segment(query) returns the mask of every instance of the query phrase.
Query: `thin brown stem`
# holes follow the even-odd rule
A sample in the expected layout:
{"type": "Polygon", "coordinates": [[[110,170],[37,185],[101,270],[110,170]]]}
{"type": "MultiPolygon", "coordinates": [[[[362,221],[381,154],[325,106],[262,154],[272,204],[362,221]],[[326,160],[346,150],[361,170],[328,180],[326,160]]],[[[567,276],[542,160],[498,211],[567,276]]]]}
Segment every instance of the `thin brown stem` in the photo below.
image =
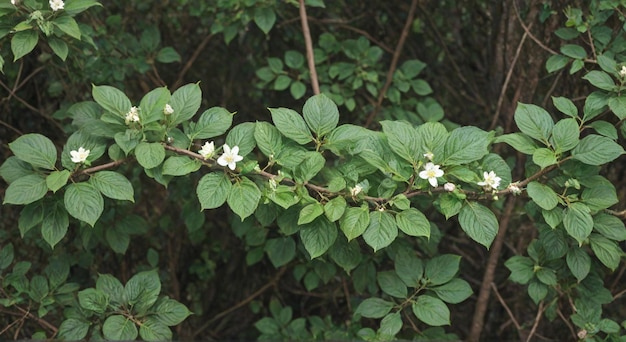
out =
{"type": "Polygon", "coordinates": [[[203,40],[197,47],[192,55],[186,63],[182,70],[179,73],[176,81],[172,84],[172,89],[176,89],[182,85],[183,79],[186,74],[200,54],[207,45],[213,36],[213,34],[208,34],[203,40]]]}
{"type": "Polygon", "coordinates": [[[500,255],[505,239],[506,233],[516,202],[516,197],[511,195],[507,200],[504,212],[500,219],[500,226],[493,244],[491,245],[489,257],[479,293],[475,309],[470,333],[467,341],[478,342],[480,338],[484,325],[484,320],[488,305],[491,290],[490,289],[492,283],[495,277],[495,271],[500,259],[500,255]]]}
{"type": "Polygon", "coordinates": [[[100,171],[110,169],[118,166],[124,163],[130,159],[131,158],[125,158],[127,159],[122,159],[111,162],[104,164],[92,167],[86,169],[80,170],[75,174],[78,175],[86,174],[86,175],[100,171]]]}
{"type": "Polygon", "coordinates": [[[307,18],[305,2],[304,0],[299,0],[299,6],[302,29],[305,41],[307,59],[313,93],[316,95],[320,94],[320,90],[315,63],[313,47],[310,31],[307,18]]]}
{"type": "Polygon", "coordinates": [[[412,0],[411,4],[405,23],[398,42],[396,46],[392,60],[387,74],[385,83],[378,96],[376,105],[366,120],[365,127],[369,127],[381,109],[384,98],[393,80],[393,76],[396,70],[399,59],[403,50],[406,39],[410,31],[411,26],[413,22],[417,6],[418,0],[412,0]]]}
{"type": "Polygon", "coordinates": [[[497,286],[493,282],[490,284],[492,289],[498,300],[504,308],[518,331],[522,329],[512,312],[502,297],[497,289],[497,286]]]}
{"type": "Polygon", "coordinates": [[[536,331],[544,311],[544,303],[542,300],[539,305],[538,311],[532,328],[526,340],[526,342],[532,341],[531,340],[536,331]]]}

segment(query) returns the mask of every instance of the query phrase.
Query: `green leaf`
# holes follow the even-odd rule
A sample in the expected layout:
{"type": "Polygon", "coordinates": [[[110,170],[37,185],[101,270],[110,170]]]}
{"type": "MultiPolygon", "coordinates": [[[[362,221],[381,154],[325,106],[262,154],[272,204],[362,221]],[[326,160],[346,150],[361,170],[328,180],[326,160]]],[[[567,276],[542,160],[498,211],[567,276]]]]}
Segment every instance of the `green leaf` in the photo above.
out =
{"type": "Polygon", "coordinates": [[[171,46],[167,46],[160,49],[157,54],[155,58],[158,62],[162,63],[166,63],[181,62],[181,57],[179,53],[172,47],[171,46]]]}
{"type": "Polygon", "coordinates": [[[36,174],[31,165],[21,160],[15,156],[9,156],[0,167],[0,176],[5,180],[8,185],[18,179],[27,175],[36,174]]]}
{"type": "Polygon", "coordinates": [[[91,176],[88,182],[104,195],[110,198],[120,200],[126,200],[134,202],[134,190],[130,181],[120,173],[112,171],[101,171],[91,174],[91,176]]]}
{"type": "Polygon", "coordinates": [[[608,182],[603,184],[598,184],[591,187],[585,188],[581,196],[582,202],[588,206],[592,211],[598,211],[606,209],[619,202],[619,200],[617,196],[615,187],[610,183],[608,182]]]}
{"type": "Polygon", "coordinates": [[[251,152],[254,148],[256,146],[256,142],[254,136],[255,128],[256,124],[251,122],[246,122],[237,125],[231,129],[226,138],[226,144],[232,147],[237,145],[239,148],[239,155],[244,156],[251,152]]]}
{"type": "Polygon", "coordinates": [[[75,218],[87,223],[93,227],[95,223],[101,215],[104,209],[104,201],[102,195],[95,187],[90,184],[84,183],[73,183],[68,186],[64,195],[64,203],[68,213],[75,218]]]}
{"type": "Polygon", "coordinates": [[[146,271],[140,272],[131,277],[124,287],[124,295],[129,305],[133,306],[135,312],[142,314],[146,312],[157,300],[161,289],[161,283],[158,274],[156,270],[146,271]]]}
{"type": "Polygon", "coordinates": [[[618,245],[617,243],[597,234],[591,234],[590,239],[590,244],[591,248],[596,256],[602,263],[604,265],[612,271],[615,271],[619,265],[621,257],[623,253],[622,249],[618,245]]]}
{"type": "Polygon", "coordinates": [[[544,267],[542,267],[537,270],[536,275],[539,280],[540,281],[545,284],[549,286],[554,286],[557,284],[557,280],[555,271],[552,269],[544,267]]]}
{"type": "Polygon", "coordinates": [[[430,285],[440,285],[448,282],[456,275],[459,270],[460,261],[461,257],[457,255],[447,254],[442,254],[444,255],[437,256],[430,260],[426,264],[424,277],[430,285]]]}
{"type": "Polygon", "coordinates": [[[249,216],[253,214],[257,207],[261,196],[261,192],[255,183],[246,177],[241,177],[238,181],[233,184],[227,198],[227,202],[232,211],[236,213],[240,217],[242,221],[249,216]]]}
{"type": "Polygon", "coordinates": [[[271,29],[274,25],[276,21],[276,15],[272,7],[264,7],[255,9],[254,21],[261,30],[267,35],[271,29]]]}
{"type": "Polygon", "coordinates": [[[303,82],[299,81],[296,81],[291,83],[290,88],[290,92],[293,98],[297,100],[301,98],[305,95],[306,91],[306,86],[303,82]]]}
{"type": "Polygon", "coordinates": [[[155,168],[160,165],[163,161],[165,157],[165,149],[161,143],[154,143],[140,142],[135,149],[135,155],[137,160],[140,165],[147,169],[155,168]]]}
{"type": "Polygon", "coordinates": [[[609,95],[603,91],[595,91],[587,96],[583,110],[583,121],[587,122],[592,119],[603,113],[606,109],[606,107],[610,99],[609,95]]]}
{"type": "Polygon", "coordinates": [[[578,45],[572,44],[566,44],[562,46],[561,45],[560,51],[565,55],[572,58],[577,59],[584,59],[587,57],[587,53],[583,47],[578,45]]]}
{"type": "Polygon", "coordinates": [[[418,140],[417,139],[417,131],[411,124],[401,121],[382,121],[381,123],[383,131],[386,135],[389,146],[399,156],[410,163],[414,163],[418,154],[420,149],[418,140]]]}
{"type": "Polygon", "coordinates": [[[51,205],[44,206],[43,217],[41,232],[43,239],[53,248],[57,243],[63,239],[67,232],[69,224],[69,220],[67,212],[60,203],[55,203],[51,205]]]}
{"type": "Polygon", "coordinates": [[[78,40],[82,39],[81,38],[81,32],[79,27],[77,23],[71,16],[64,15],[56,18],[51,22],[63,32],[72,37],[78,40]]]}
{"type": "Polygon", "coordinates": [[[527,284],[534,276],[534,265],[533,261],[529,257],[517,256],[513,256],[505,262],[505,265],[511,272],[509,279],[515,282],[522,284],[527,284]]]}
{"type": "Polygon", "coordinates": [[[126,113],[128,113],[132,105],[129,99],[122,91],[110,86],[99,86],[93,85],[92,92],[92,96],[97,103],[109,112],[115,114],[121,118],[125,118],[126,113]]]}
{"type": "Polygon", "coordinates": [[[529,283],[528,288],[528,293],[531,298],[535,304],[539,304],[538,303],[545,298],[548,292],[548,286],[545,284],[541,282],[536,279],[534,279],[529,283]]]}
{"type": "Polygon", "coordinates": [[[395,271],[384,271],[377,273],[377,281],[382,291],[387,294],[394,297],[399,298],[406,298],[408,293],[407,287],[398,276],[395,271]]]}
{"type": "MultiPolygon", "coordinates": [[[[200,108],[202,99],[202,91],[197,83],[185,85],[177,89],[172,95],[170,99],[170,105],[174,111],[170,116],[171,126],[175,126],[192,118],[200,108]]],[[[228,127],[230,127],[229,123],[228,127]]]]}
{"type": "Polygon", "coordinates": [[[347,207],[347,201],[342,197],[336,197],[324,204],[324,212],[327,218],[332,222],[339,220],[343,215],[347,207]]]}
{"type": "Polygon", "coordinates": [[[437,298],[426,295],[421,295],[413,302],[412,307],[413,312],[418,319],[431,326],[435,326],[450,325],[450,311],[444,302],[437,298]]]}
{"type": "Polygon", "coordinates": [[[394,305],[394,303],[378,298],[368,298],[360,303],[355,312],[355,315],[359,313],[362,317],[371,318],[382,318],[390,312],[394,305]]]}
{"type": "Polygon", "coordinates": [[[294,50],[289,50],[285,52],[285,58],[284,56],[285,63],[288,67],[294,69],[298,69],[304,66],[305,59],[302,53],[299,52],[294,50]]]}
{"type": "Polygon", "coordinates": [[[57,157],[57,151],[52,141],[48,138],[40,134],[30,133],[21,136],[11,143],[9,143],[9,147],[16,157],[36,167],[40,167],[49,170],[54,170],[57,157]]]}
{"type": "Polygon", "coordinates": [[[22,205],[34,202],[44,197],[48,190],[46,179],[39,175],[34,174],[22,177],[11,183],[9,185],[6,189],[5,196],[2,204],[11,204],[22,205]]]}
{"type": "Polygon", "coordinates": [[[277,75],[279,76],[275,79],[274,86],[274,90],[280,91],[284,90],[288,88],[292,82],[292,80],[289,76],[285,75],[277,75]]]}
{"type": "Polygon", "coordinates": [[[348,243],[345,237],[340,237],[338,236],[333,245],[328,251],[329,255],[334,262],[338,265],[343,268],[345,272],[349,274],[353,269],[360,265],[362,258],[361,250],[358,241],[354,240],[348,243]]]}
{"type": "Polygon", "coordinates": [[[365,231],[369,225],[370,221],[369,211],[365,208],[348,207],[339,222],[340,227],[343,232],[348,240],[349,241],[362,235],[365,231]]]}
{"type": "Polygon", "coordinates": [[[546,70],[550,73],[557,71],[563,68],[569,63],[570,59],[564,56],[560,55],[551,55],[546,62],[546,70]]]}
{"type": "Polygon", "coordinates": [[[109,303],[109,299],[107,295],[102,291],[94,288],[88,288],[78,293],[78,298],[80,305],[83,309],[90,310],[99,314],[103,314],[107,309],[109,303]]]}
{"type": "Polygon", "coordinates": [[[527,190],[528,194],[533,201],[542,208],[546,210],[550,210],[556,207],[558,203],[558,197],[556,193],[550,187],[534,181],[527,184],[527,190]]]}
{"type": "Polygon", "coordinates": [[[570,99],[563,97],[552,97],[553,103],[556,108],[561,112],[565,114],[574,118],[578,117],[578,110],[576,106],[570,99]]]}
{"type": "Polygon", "coordinates": [[[37,202],[31,203],[25,206],[20,213],[18,225],[22,239],[28,231],[34,227],[42,222],[43,218],[43,204],[39,201],[37,202]]]}
{"type": "Polygon", "coordinates": [[[448,165],[457,165],[466,164],[470,162],[478,160],[488,154],[488,150],[487,148],[491,139],[490,134],[478,128],[470,126],[456,128],[449,134],[445,143],[444,152],[445,158],[443,164],[448,165]]]}
{"type": "Polygon", "coordinates": [[[603,213],[599,213],[593,217],[594,223],[594,228],[597,232],[606,237],[612,240],[622,241],[626,240],[626,228],[623,221],[617,217],[609,214],[603,213]]]}
{"type": "Polygon", "coordinates": [[[114,135],[114,139],[116,143],[125,154],[127,155],[140,143],[141,139],[141,132],[136,130],[127,129],[125,132],[119,132],[114,135]]]}
{"type": "Polygon", "coordinates": [[[608,101],[608,105],[611,110],[620,120],[622,120],[626,118],[626,96],[618,96],[616,97],[611,97],[608,101]]]}
{"type": "Polygon", "coordinates": [[[400,331],[403,325],[402,318],[400,312],[394,312],[396,313],[391,313],[387,315],[381,320],[380,327],[378,333],[382,339],[389,340],[394,340],[395,335],[400,331]]]}
{"type": "Polygon", "coordinates": [[[105,231],[105,238],[108,244],[112,250],[116,253],[121,254],[125,254],[130,244],[130,238],[129,234],[122,231],[117,227],[111,227],[105,231]]]}
{"type": "Polygon", "coordinates": [[[125,300],[124,295],[124,287],[118,279],[109,274],[100,274],[96,282],[96,289],[106,294],[110,301],[111,305],[118,306],[127,304],[127,300],[125,300]]]}
{"type": "Polygon", "coordinates": [[[436,293],[439,298],[445,302],[452,304],[457,304],[462,302],[471,296],[473,292],[468,282],[462,279],[454,278],[443,285],[431,288],[432,291],[436,293]]]}
{"type": "Polygon", "coordinates": [[[158,305],[154,309],[156,318],[162,323],[168,326],[174,326],[179,324],[187,318],[191,313],[186,306],[175,300],[169,298],[165,298],[164,300],[159,301],[158,305]]]}
{"type": "Polygon", "coordinates": [[[579,140],[579,127],[576,119],[571,118],[558,121],[554,127],[552,133],[552,139],[554,146],[555,144],[556,153],[560,153],[568,151],[574,148],[578,144],[579,140]]]}
{"type": "Polygon", "coordinates": [[[324,168],[326,161],[322,154],[318,152],[308,151],[310,152],[306,152],[304,161],[297,167],[296,172],[296,179],[303,183],[308,181],[314,177],[324,168]]]}
{"type": "Polygon", "coordinates": [[[138,332],[134,322],[129,318],[127,318],[121,315],[110,315],[105,321],[102,327],[102,331],[104,338],[109,340],[120,341],[124,341],[135,340],[138,334],[138,332]]]}
{"type": "Polygon", "coordinates": [[[369,225],[363,234],[363,238],[368,245],[373,248],[375,252],[390,245],[396,238],[398,234],[398,228],[392,215],[385,211],[372,211],[369,215],[369,225]]]}
{"type": "Polygon", "coordinates": [[[301,226],[300,233],[300,238],[311,258],[314,259],[324,254],[334,243],[337,237],[337,229],[335,224],[331,222],[324,216],[321,216],[312,222],[301,226]]]}
{"type": "Polygon", "coordinates": [[[586,278],[590,271],[591,267],[591,258],[584,249],[575,247],[571,247],[568,251],[566,257],[567,266],[579,283],[586,278]]]}
{"type": "Polygon", "coordinates": [[[70,175],[70,170],[64,170],[62,171],[54,171],[49,174],[46,178],[46,183],[48,188],[55,193],[61,188],[66,185],[70,175]]]}
{"type": "Polygon", "coordinates": [[[324,213],[324,208],[320,203],[316,202],[303,207],[300,212],[298,220],[298,225],[302,225],[311,222],[324,213]]]}
{"type": "Polygon", "coordinates": [[[62,322],[59,328],[58,333],[56,337],[62,340],[75,341],[82,340],[86,337],[89,330],[90,324],[82,320],[75,318],[68,318],[62,322]]]}
{"type": "Polygon", "coordinates": [[[514,115],[514,119],[519,129],[524,133],[534,139],[543,143],[547,143],[553,129],[554,123],[549,113],[542,108],[535,105],[519,103],[514,115]]]}
{"type": "Polygon", "coordinates": [[[140,103],[140,108],[139,115],[141,124],[145,127],[147,124],[164,119],[165,115],[164,110],[165,105],[169,103],[171,96],[169,90],[165,87],[160,87],[152,90],[143,97],[140,103]]]}
{"type": "Polygon", "coordinates": [[[63,61],[65,61],[67,57],[69,50],[67,44],[62,40],[55,37],[49,37],[48,42],[48,44],[54,53],[63,61]]]}
{"type": "Polygon", "coordinates": [[[600,135],[591,134],[582,139],[578,145],[571,152],[574,159],[576,159],[586,164],[593,165],[603,165],[616,159],[624,153],[624,149],[618,144],[611,139],[600,135]]]}
{"type": "Polygon", "coordinates": [[[522,133],[510,133],[512,134],[507,134],[497,137],[494,141],[494,143],[505,143],[511,146],[516,150],[521,152],[525,154],[532,155],[538,147],[534,140],[533,140],[528,136],[522,133]]]}
{"type": "Polygon", "coordinates": [[[282,149],[282,137],[280,133],[276,127],[271,124],[267,122],[256,122],[254,133],[254,137],[256,141],[256,144],[264,155],[269,157],[271,156],[276,157],[282,149]]]}
{"type": "Polygon", "coordinates": [[[284,265],[293,260],[296,254],[296,244],[294,240],[290,237],[281,237],[283,238],[268,239],[265,244],[264,250],[267,254],[272,264],[276,269],[284,265]]]}
{"type": "Polygon", "coordinates": [[[463,230],[475,241],[483,245],[488,249],[490,246],[498,231],[498,222],[493,212],[486,207],[476,202],[467,202],[461,209],[459,215],[459,222],[463,230]]]}
{"type": "Polygon", "coordinates": [[[598,120],[593,122],[590,125],[596,132],[603,136],[607,137],[611,139],[616,140],[618,139],[618,135],[617,130],[614,125],[608,122],[602,120],[598,120]]]}
{"type": "Polygon", "coordinates": [[[616,87],[615,83],[613,79],[610,75],[603,71],[593,70],[588,73],[584,76],[582,78],[589,81],[594,86],[603,90],[609,91],[613,91],[616,87]]]}
{"type": "Polygon", "coordinates": [[[164,175],[183,176],[199,170],[202,164],[199,160],[190,158],[186,156],[172,156],[165,160],[162,172],[164,175]]]}
{"type": "Polygon", "coordinates": [[[11,40],[11,49],[13,53],[14,57],[14,62],[29,53],[34,49],[38,42],[38,36],[37,31],[33,30],[24,30],[16,33],[11,40]]]}
{"type": "Polygon", "coordinates": [[[422,261],[410,250],[403,249],[397,252],[394,260],[395,270],[400,279],[404,282],[404,284],[410,287],[418,287],[422,278],[423,268],[422,261]]]}
{"type": "Polygon", "coordinates": [[[563,223],[567,233],[577,241],[581,246],[592,231],[593,227],[593,220],[589,212],[590,212],[589,208],[580,202],[570,203],[570,205],[565,209],[564,214],[563,223]]]}
{"type": "Polygon", "coordinates": [[[430,223],[423,213],[418,210],[414,208],[408,208],[410,209],[399,212],[396,216],[396,223],[399,229],[408,235],[413,236],[423,236],[429,238],[430,236],[430,223]]]}
{"type": "Polygon", "coordinates": [[[232,125],[233,115],[225,109],[220,107],[212,107],[202,113],[195,127],[190,134],[191,139],[206,139],[224,134],[232,125]]]}
{"type": "Polygon", "coordinates": [[[305,121],[310,129],[314,132],[318,138],[324,136],[333,130],[337,125],[339,121],[339,114],[337,106],[332,100],[323,94],[318,94],[308,99],[305,103],[302,110],[305,121]]]}
{"type": "Polygon", "coordinates": [[[103,6],[95,0],[66,0],[65,5],[63,10],[69,15],[73,16],[84,11],[89,8],[95,6],[103,6]]]}
{"type": "Polygon", "coordinates": [[[293,140],[299,144],[303,145],[313,140],[313,138],[303,118],[296,112],[290,109],[284,108],[269,108],[272,118],[272,119],[277,129],[285,136],[293,140]]]}
{"type": "Polygon", "coordinates": [[[14,258],[14,248],[13,244],[10,242],[0,249],[0,270],[4,270],[5,269],[13,262],[14,258]]]}
{"type": "Polygon", "coordinates": [[[537,148],[533,154],[533,162],[539,166],[543,169],[548,166],[553,165],[557,163],[557,157],[554,151],[550,149],[546,148],[537,148]]]}

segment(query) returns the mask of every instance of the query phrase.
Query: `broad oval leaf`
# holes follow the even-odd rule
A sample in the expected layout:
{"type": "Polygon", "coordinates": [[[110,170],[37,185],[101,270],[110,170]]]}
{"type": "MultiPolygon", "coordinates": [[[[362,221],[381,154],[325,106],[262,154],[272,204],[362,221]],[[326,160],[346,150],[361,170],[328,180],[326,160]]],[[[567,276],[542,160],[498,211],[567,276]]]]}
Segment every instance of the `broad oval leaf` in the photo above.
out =
{"type": "Polygon", "coordinates": [[[382,318],[390,312],[395,303],[384,300],[380,298],[368,298],[361,302],[355,311],[355,315],[359,313],[362,317],[371,318],[382,318]]]}
{"type": "Polygon", "coordinates": [[[527,184],[527,190],[528,194],[534,202],[542,208],[546,210],[550,210],[554,208],[558,205],[558,197],[556,193],[550,187],[534,181],[527,184]]]}
{"type": "Polygon", "coordinates": [[[300,238],[311,258],[314,259],[324,254],[334,243],[337,237],[337,228],[335,224],[331,222],[324,216],[321,216],[312,222],[301,226],[300,231],[300,238]]]}
{"type": "Polygon", "coordinates": [[[450,311],[444,302],[437,298],[426,295],[421,295],[413,302],[412,307],[413,312],[418,319],[431,326],[441,326],[450,324],[450,311]]]}
{"type": "Polygon", "coordinates": [[[549,113],[542,108],[538,106],[530,104],[519,103],[514,115],[514,119],[519,129],[524,133],[538,141],[543,143],[547,143],[552,131],[554,124],[554,122],[549,113]]]}
{"type": "Polygon", "coordinates": [[[20,205],[32,203],[44,197],[48,190],[46,179],[39,175],[33,174],[19,178],[13,182],[6,188],[5,197],[2,204],[15,204],[20,205]]]}
{"type": "Polygon", "coordinates": [[[432,291],[435,292],[440,299],[447,303],[453,304],[457,304],[462,302],[471,296],[473,292],[471,287],[468,282],[462,279],[454,278],[443,285],[431,288],[432,291]]]}
{"type": "Polygon", "coordinates": [[[563,224],[568,234],[572,237],[581,245],[593,230],[593,219],[590,214],[590,209],[584,204],[577,202],[573,202],[567,207],[564,212],[563,224]]]}
{"type": "Polygon", "coordinates": [[[390,245],[396,238],[398,234],[398,228],[394,219],[390,213],[383,211],[372,211],[369,215],[369,225],[363,234],[363,238],[368,245],[373,248],[375,252],[390,245]]]}
{"type": "Polygon", "coordinates": [[[54,170],[57,157],[57,151],[52,141],[48,138],[40,134],[34,133],[30,133],[21,136],[9,144],[9,147],[16,157],[36,167],[39,167],[50,170],[54,170]]]}
{"type": "Polygon", "coordinates": [[[458,128],[452,131],[448,136],[445,143],[444,152],[445,157],[443,163],[446,165],[457,165],[466,164],[480,159],[489,153],[487,148],[491,139],[490,134],[476,127],[467,126],[458,128]]]}
{"type": "Polygon", "coordinates": [[[423,213],[418,210],[414,208],[410,208],[407,210],[401,211],[395,217],[398,228],[406,234],[412,236],[419,236],[430,237],[430,223],[423,213]]]}
{"type": "Polygon", "coordinates": [[[313,138],[309,129],[303,118],[296,111],[286,108],[269,108],[272,118],[272,119],[277,129],[285,136],[293,140],[299,144],[303,145],[313,140],[313,138]]]}
{"type": "Polygon", "coordinates": [[[163,161],[165,157],[165,150],[163,146],[159,143],[154,143],[140,142],[135,149],[135,154],[136,158],[140,165],[147,169],[151,169],[156,167],[160,165],[163,161]]]}
{"type": "Polygon", "coordinates": [[[107,318],[104,323],[102,327],[102,331],[104,338],[109,340],[120,341],[126,341],[135,340],[138,335],[137,328],[132,320],[121,315],[112,315],[107,318]]]}
{"type": "Polygon", "coordinates": [[[75,218],[87,223],[93,227],[95,223],[101,215],[104,209],[104,201],[100,192],[93,186],[87,183],[75,183],[68,185],[64,195],[64,203],[68,213],[75,218]]]}
{"type": "Polygon", "coordinates": [[[368,210],[366,208],[362,208],[348,207],[339,222],[340,227],[343,232],[348,240],[350,241],[355,238],[360,236],[364,233],[368,226],[370,222],[370,218],[368,210]]]}
{"type": "Polygon", "coordinates": [[[253,214],[257,207],[261,196],[261,192],[255,183],[246,177],[241,177],[231,188],[227,198],[227,202],[232,211],[236,213],[240,217],[242,221],[249,216],[253,214]]]}
{"type": "Polygon", "coordinates": [[[104,195],[110,198],[120,200],[126,200],[134,202],[134,190],[130,181],[120,173],[112,171],[100,171],[91,175],[89,182],[104,195]]]}
{"type": "Polygon", "coordinates": [[[202,209],[213,209],[219,207],[225,203],[231,191],[232,184],[230,179],[226,173],[220,172],[214,172],[204,175],[199,182],[196,191],[202,209]]]}
{"type": "Polygon", "coordinates": [[[305,103],[302,110],[304,119],[311,131],[315,132],[318,138],[324,136],[333,130],[337,125],[339,121],[339,112],[336,104],[329,98],[323,94],[318,94],[308,99],[305,103]]]}
{"type": "Polygon", "coordinates": [[[621,146],[611,139],[600,135],[591,134],[582,139],[578,145],[571,152],[574,159],[576,159],[586,164],[593,165],[603,165],[616,159],[624,153],[624,150],[621,146]]]}
{"type": "Polygon", "coordinates": [[[459,213],[459,222],[463,230],[475,241],[483,245],[488,249],[490,246],[498,231],[498,222],[492,211],[486,207],[476,202],[467,202],[461,209],[459,213]]]}

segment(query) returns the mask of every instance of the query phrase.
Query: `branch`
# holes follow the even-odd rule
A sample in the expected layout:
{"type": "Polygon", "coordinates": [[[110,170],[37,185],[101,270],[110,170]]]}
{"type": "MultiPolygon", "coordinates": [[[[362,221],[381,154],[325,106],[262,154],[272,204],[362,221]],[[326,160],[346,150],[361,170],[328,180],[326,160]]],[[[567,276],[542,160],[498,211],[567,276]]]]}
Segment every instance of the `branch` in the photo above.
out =
{"type": "Polygon", "coordinates": [[[306,53],[309,70],[311,78],[311,82],[314,94],[316,95],[320,94],[320,88],[315,65],[314,54],[311,36],[306,13],[306,8],[304,0],[299,1],[301,23],[306,47],[306,53]]]}
{"type": "Polygon", "coordinates": [[[411,6],[402,32],[395,50],[389,70],[388,70],[385,83],[379,94],[375,107],[369,115],[367,119],[364,127],[368,128],[381,109],[382,103],[387,91],[391,85],[396,68],[407,37],[409,33],[414,18],[418,0],[412,0],[411,6]]]}
{"type": "Polygon", "coordinates": [[[210,40],[213,36],[213,34],[208,34],[203,40],[197,47],[194,52],[181,71],[179,72],[177,80],[172,84],[172,89],[178,88],[182,83],[184,77],[195,61],[199,56],[200,52],[204,49],[210,40]]]}

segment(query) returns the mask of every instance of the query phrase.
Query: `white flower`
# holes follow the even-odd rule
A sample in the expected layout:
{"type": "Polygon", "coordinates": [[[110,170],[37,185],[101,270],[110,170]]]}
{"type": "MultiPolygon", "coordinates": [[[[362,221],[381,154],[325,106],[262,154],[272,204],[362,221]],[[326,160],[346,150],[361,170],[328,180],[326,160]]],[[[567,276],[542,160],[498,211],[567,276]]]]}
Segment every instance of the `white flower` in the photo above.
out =
{"type": "Polygon", "coordinates": [[[360,184],[356,184],[353,188],[350,188],[350,192],[352,197],[356,197],[358,194],[362,192],[363,188],[360,184]]]}
{"type": "Polygon", "coordinates": [[[516,181],[515,183],[511,183],[508,187],[508,191],[509,189],[513,195],[520,195],[522,192],[521,188],[520,188],[518,183],[516,181]]]}
{"type": "Polygon", "coordinates": [[[440,166],[436,165],[431,162],[428,163],[424,165],[424,171],[419,172],[419,177],[423,179],[428,179],[429,183],[434,187],[438,187],[438,183],[437,179],[438,177],[442,177],[444,174],[443,170],[439,170],[440,166]]]}
{"type": "Polygon", "coordinates": [[[450,184],[449,182],[444,184],[444,189],[449,192],[451,192],[455,190],[456,188],[455,184],[451,183],[450,184]]]}
{"type": "Polygon", "coordinates": [[[619,73],[622,78],[626,77],[626,65],[624,66],[622,66],[620,71],[619,72],[619,73]]]}
{"type": "Polygon", "coordinates": [[[174,111],[174,110],[171,106],[170,104],[166,104],[163,111],[165,115],[171,115],[174,111]]]}
{"type": "Polygon", "coordinates": [[[64,1],[60,0],[50,0],[49,3],[50,6],[53,11],[57,11],[63,9],[64,9],[64,1]]]}
{"type": "Polygon", "coordinates": [[[203,159],[209,159],[213,154],[215,150],[214,143],[212,140],[209,144],[209,142],[205,142],[205,143],[200,150],[197,152],[205,158],[203,159]]]}
{"type": "Polygon", "coordinates": [[[236,166],[236,162],[243,160],[242,156],[238,155],[239,147],[237,146],[232,147],[232,150],[226,143],[223,147],[224,153],[218,158],[217,163],[222,166],[228,166],[231,170],[235,170],[236,166]]]}
{"type": "Polygon", "coordinates": [[[490,171],[489,173],[485,172],[484,173],[484,181],[478,182],[477,184],[484,187],[487,191],[491,190],[492,189],[496,189],[500,184],[501,178],[496,175],[494,171],[490,171]]]}
{"type": "Polygon", "coordinates": [[[126,114],[125,118],[125,122],[127,125],[132,122],[139,122],[140,120],[138,113],[138,109],[136,106],[132,106],[127,114],[126,114]]]}
{"type": "Polygon", "coordinates": [[[15,6],[16,4],[17,6],[17,0],[11,0],[11,4],[15,6]]]}
{"type": "Polygon", "coordinates": [[[277,188],[277,181],[276,183],[275,179],[271,178],[269,179],[269,183],[271,190],[275,192],[277,188]]]}
{"type": "Polygon", "coordinates": [[[422,155],[424,156],[424,157],[430,161],[434,158],[434,154],[433,153],[429,151],[430,152],[428,152],[422,155]]]}
{"type": "Polygon", "coordinates": [[[82,147],[81,147],[77,150],[79,151],[74,150],[70,151],[71,159],[72,162],[77,163],[84,163],[89,155],[90,154],[90,150],[86,150],[82,147]]]}

